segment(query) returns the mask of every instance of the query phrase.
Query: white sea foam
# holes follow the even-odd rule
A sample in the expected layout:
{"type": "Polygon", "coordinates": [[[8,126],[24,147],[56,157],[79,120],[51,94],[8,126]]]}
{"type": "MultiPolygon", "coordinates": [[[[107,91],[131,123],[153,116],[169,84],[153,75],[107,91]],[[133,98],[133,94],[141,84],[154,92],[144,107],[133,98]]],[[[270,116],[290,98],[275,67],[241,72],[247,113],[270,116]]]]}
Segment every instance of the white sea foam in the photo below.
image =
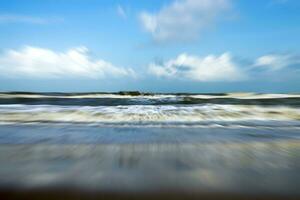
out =
{"type": "Polygon", "coordinates": [[[0,122],[4,123],[7,122],[65,122],[100,123],[182,123],[192,123],[214,121],[234,122],[235,121],[248,121],[252,120],[259,121],[300,121],[300,109],[283,106],[277,106],[267,107],[247,105],[221,105],[211,104],[186,106],[184,105],[140,105],[118,106],[99,106],[95,107],[87,106],[67,106],[45,105],[16,105],[0,105],[0,122]]]}

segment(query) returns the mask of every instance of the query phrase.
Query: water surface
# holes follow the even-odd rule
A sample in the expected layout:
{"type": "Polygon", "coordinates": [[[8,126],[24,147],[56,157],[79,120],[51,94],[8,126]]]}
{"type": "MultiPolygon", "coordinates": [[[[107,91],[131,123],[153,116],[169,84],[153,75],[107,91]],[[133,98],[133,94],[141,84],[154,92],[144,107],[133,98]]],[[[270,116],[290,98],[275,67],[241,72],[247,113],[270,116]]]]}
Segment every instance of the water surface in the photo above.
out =
{"type": "Polygon", "coordinates": [[[255,94],[251,93],[229,94],[140,94],[136,95],[109,93],[74,94],[52,93],[0,93],[0,187],[5,188],[29,189],[50,188],[79,188],[83,190],[120,192],[161,191],[205,192],[220,193],[224,192],[241,194],[299,195],[300,172],[300,94],[255,94]]]}

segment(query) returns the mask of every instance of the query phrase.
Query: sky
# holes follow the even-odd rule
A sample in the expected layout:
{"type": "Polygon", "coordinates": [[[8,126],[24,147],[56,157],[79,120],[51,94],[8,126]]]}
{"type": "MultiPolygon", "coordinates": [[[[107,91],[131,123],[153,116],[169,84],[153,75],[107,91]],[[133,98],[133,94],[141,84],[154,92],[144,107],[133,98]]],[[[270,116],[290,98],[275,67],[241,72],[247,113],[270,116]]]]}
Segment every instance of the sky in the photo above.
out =
{"type": "Polygon", "coordinates": [[[127,90],[137,90],[147,92],[231,92],[300,93],[300,1],[295,0],[150,0],[18,0],[0,0],[0,91],[72,92],[111,92],[127,90]]]}

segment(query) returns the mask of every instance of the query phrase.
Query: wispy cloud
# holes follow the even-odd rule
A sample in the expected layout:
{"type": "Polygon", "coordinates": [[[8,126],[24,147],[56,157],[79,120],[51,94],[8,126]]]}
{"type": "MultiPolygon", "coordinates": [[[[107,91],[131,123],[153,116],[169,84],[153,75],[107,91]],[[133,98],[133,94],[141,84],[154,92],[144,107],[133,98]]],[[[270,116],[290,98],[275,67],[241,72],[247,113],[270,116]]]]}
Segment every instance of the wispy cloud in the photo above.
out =
{"type": "Polygon", "coordinates": [[[117,4],[117,13],[121,18],[126,19],[127,19],[127,14],[124,8],[119,4],[118,6],[117,4]]]}
{"type": "Polygon", "coordinates": [[[217,19],[224,11],[228,10],[231,6],[231,0],[177,0],[169,5],[164,7],[157,13],[142,12],[140,15],[140,19],[143,27],[145,31],[149,32],[155,41],[159,42],[172,41],[176,41],[180,40],[187,41],[193,40],[198,38],[201,31],[202,31],[210,25],[215,23],[217,19]]]}
{"type": "Polygon", "coordinates": [[[54,78],[99,78],[122,77],[126,76],[135,77],[135,72],[130,68],[119,67],[101,59],[93,59],[89,56],[88,49],[85,47],[72,48],[64,52],[58,52],[48,49],[27,46],[18,50],[8,50],[0,55],[0,72],[1,76],[4,76],[16,78],[47,78],[45,79],[54,78]]]}
{"type": "Polygon", "coordinates": [[[48,18],[38,17],[25,15],[7,14],[0,14],[0,24],[12,23],[16,23],[33,24],[40,24],[38,25],[53,23],[57,23],[65,21],[61,18],[56,17],[48,18]]]}

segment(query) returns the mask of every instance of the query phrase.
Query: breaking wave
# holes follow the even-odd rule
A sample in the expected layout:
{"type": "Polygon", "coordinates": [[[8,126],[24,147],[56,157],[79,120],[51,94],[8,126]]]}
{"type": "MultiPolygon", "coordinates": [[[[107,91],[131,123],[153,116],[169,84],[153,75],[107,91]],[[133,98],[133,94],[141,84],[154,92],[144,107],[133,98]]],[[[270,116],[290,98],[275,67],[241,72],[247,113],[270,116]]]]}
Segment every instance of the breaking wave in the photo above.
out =
{"type": "Polygon", "coordinates": [[[153,125],[176,125],[239,124],[250,124],[254,126],[272,124],[272,127],[277,126],[300,124],[300,94],[266,94],[244,93],[204,94],[158,94],[131,92],[109,93],[28,93],[12,92],[10,93],[0,93],[0,123],[73,123],[102,124],[153,125]]]}
{"type": "Polygon", "coordinates": [[[230,123],[239,122],[257,122],[255,123],[270,121],[289,121],[300,122],[300,109],[283,106],[264,107],[260,106],[238,105],[225,105],[208,104],[204,105],[139,105],[117,106],[68,106],[46,105],[0,105],[0,123],[28,123],[32,122],[51,123],[55,123],[59,122],[64,123],[79,123],[126,124],[197,124],[221,122],[226,122],[230,123]]]}

